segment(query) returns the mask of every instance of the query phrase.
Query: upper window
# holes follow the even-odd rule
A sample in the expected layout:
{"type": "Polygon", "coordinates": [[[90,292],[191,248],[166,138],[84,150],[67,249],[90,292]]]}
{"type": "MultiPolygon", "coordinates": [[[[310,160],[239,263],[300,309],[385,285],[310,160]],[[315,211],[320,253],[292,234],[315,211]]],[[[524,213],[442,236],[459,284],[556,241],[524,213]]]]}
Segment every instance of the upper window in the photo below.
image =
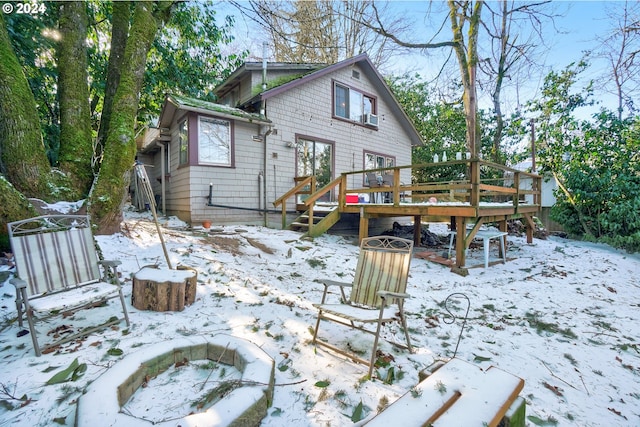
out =
{"type": "Polygon", "coordinates": [[[188,163],[189,156],[188,153],[188,120],[186,119],[179,123],[178,131],[179,145],[178,143],[179,149],[179,165],[188,163]]]}
{"type": "Polygon", "coordinates": [[[365,94],[357,90],[335,82],[334,87],[334,115],[345,119],[364,124],[373,124],[369,115],[375,114],[375,98],[365,94]]]}
{"type": "Polygon", "coordinates": [[[232,159],[231,154],[232,150],[231,143],[231,127],[229,121],[205,117],[199,117],[198,140],[198,162],[201,164],[211,164],[227,166],[231,166],[232,159]]]}

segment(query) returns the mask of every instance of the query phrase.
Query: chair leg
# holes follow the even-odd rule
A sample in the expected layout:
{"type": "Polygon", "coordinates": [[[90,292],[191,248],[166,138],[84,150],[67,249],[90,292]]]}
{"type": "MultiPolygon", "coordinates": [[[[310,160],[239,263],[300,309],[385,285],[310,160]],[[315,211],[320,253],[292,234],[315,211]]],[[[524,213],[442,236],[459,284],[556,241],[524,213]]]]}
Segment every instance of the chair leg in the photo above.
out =
{"type": "Polygon", "coordinates": [[[410,340],[409,334],[406,322],[406,319],[404,315],[403,307],[402,303],[399,303],[399,311],[402,325],[407,343],[407,348],[408,346],[409,353],[413,353],[413,350],[411,345],[410,340]]]}
{"type": "Polygon", "coordinates": [[[37,357],[40,357],[42,353],[38,343],[37,337],[37,333],[34,322],[33,317],[33,313],[31,309],[27,307],[26,312],[27,320],[29,325],[31,337],[35,352],[37,357]]]}
{"type": "Polygon", "coordinates": [[[16,289],[16,301],[15,299],[19,327],[22,328],[23,326],[23,306],[24,302],[23,289],[16,289]]]}
{"type": "Polygon", "coordinates": [[[384,298],[381,306],[378,320],[377,325],[371,357],[368,375],[369,379],[373,378],[372,377],[372,373],[375,363],[377,354],[377,349],[382,323],[382,319],[384,311],[385,303],[384,305],[384,298]]]}
{"type": "Polygon", "coordinates": [[[122,307],[124,317],[127,327],[131,326],[130,325],[130,322],[127,309],[126,308],[125,301],[122,290],[120,287],[119,292],[119,297],[122,307]]]}
{"type": "Polygon", "coordinates": [[[315,344],[317,339],[318,332],[321,319],[321,311],[319,311],[317,320],[312,341],[313,344],[315,344]]]}

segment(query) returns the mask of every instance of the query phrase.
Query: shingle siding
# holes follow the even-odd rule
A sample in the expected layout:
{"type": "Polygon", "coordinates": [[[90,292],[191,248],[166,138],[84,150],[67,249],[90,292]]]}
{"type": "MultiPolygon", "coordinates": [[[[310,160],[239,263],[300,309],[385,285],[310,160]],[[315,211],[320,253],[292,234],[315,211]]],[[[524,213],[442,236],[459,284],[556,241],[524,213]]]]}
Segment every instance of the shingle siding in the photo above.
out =
{"type": "MultiPolygon", "coordinates": [[[[300,136],[333,143],[334,154],[333,167],[333,179],[345,172],[364,169],[364,151],[373,152],[395,157],[397,166],[411,164],[411,135],[407,134],[390,107],[376,91],[374,84],[357,64],[346,66],[270,97],[266,100],[266,116],[272,123],[272,133],[267,135],[264,142],[256,142],[253,137],[265,133],[268,127],[236,120],[233,123],[235,163],[232,168],[192,164],[187,167],[178,167],[178,145],[177,122],[171,124],[170,165],[170,177],[167,182],[166,203],[169,212],[196,225],[206,219],[219,224],[260,224],[265,222],[261,209],[274,209],[272,202],[293,187],[296,173],[296,138],[300,136]],[[376,97],[379,125],[378,130],[332,117],[332,93],[334,80],[376,97]],[[207,206],[209,182],[213,183],[212,204],[217,206],[207,206]],[[360,71],[360,79],[354,79],[351,72],[354,68],[360,71]],[[264,194],[260,189],[264,178],[264,194]],[[243,209],[233,209],[220,206],[231,206],[243,209]]],[[[244,100],[251,95],[251,87],[261,82],[261,73],[253,72],[251,77],[242,78],[240,84],[241,96],[244,100]]],[[[155,154],[154,189],[159,194],[160,188],[158,181],[160,166],[160,154],[155,154]]],[[[410,170],[404,168],[401,172],[401,181],[410,183],[410,170]]],[[[361,186],[363,177],[349,178],[349,186],[361,186]]],[[[280,214],[272,214],[269,223],[279,225],[280,214]]],[[[294,201],[292,197],[287,203],[287,209],[293,209],[294,201]]],[[[192,136],[198,133],[196,128],[189,131],[192,136]]]]}

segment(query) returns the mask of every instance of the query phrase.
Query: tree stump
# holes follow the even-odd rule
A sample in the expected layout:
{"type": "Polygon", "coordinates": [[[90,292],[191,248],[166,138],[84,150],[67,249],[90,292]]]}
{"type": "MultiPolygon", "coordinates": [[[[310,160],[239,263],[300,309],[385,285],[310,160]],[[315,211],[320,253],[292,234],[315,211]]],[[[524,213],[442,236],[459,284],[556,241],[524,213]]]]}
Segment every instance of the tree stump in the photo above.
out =
{"type": "Polygon", "coordinates": [[[152,266],[150,267],[144,267],[133,275],[132,305],[139,310],[164,311],[182,311],[186,305],[192,304],[195,300],[197,277],[197,272],[192,269],[166,270],[152,266]]]}

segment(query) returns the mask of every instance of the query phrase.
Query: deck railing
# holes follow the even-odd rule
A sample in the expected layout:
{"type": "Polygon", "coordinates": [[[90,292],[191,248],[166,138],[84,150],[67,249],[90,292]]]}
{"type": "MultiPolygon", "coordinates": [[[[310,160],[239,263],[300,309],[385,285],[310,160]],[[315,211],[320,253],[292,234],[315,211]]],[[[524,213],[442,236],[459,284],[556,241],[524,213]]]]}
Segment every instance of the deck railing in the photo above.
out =
{"type": "MultiPolygon", "coordinates": [[[[286,199],[296,195],[296,203],[302,194],[304,206],[309,213],[309,228],[313,226],[312,222],[314,206],[325,194],[332,194],[341,212],[347,207],[347,196],[368,198],[371,204],[375,196],[384,193],[382,200],[378,200],[379,204],[398,206],[402,203],[447,202],[465,203],[477,208],[482,202],[492,202],[511,203],[516,209],[521,203],[540,205],[541,199],[542,177],[536,174],[518,170],[502,165],[477,159],[459,160],[345,172],[325,186],[315,191],[315,177],[296,178],[297,185],[274,202],[274,206],[282,206],[282,226],[286,229],[286,199]],[[458,180],[419,182],[404,184],[400,179],[402,170],[410,169],[414,176],[429,175],[428,171],[446,167],[457,167],[464,171],[458,180]],[[365,182],[365,176],[370,173],[381,175],[392,176],[391,182],[380,186],[375,184],[367,186],[348,185],[349,182],[365,182]],[[415,173],[422,170],[428,173],[415,173]],[[528,195],[531,200],[526,202],[528,195]]],[[[301,210],[301,205],[297,202],[297,209],[301,210]]],[[[364,202],[359,199],[356,203],[364,202]]]]}
{"type": "Polygon", "coordinates": [[[389,193],[389,197],[383,198],[383,203],[391,203],[396,205],[403,201],[416,203],[427,202],[434,197],[439,202],[453,202],[468,203],[472,206],[477,206],[482,202],[512,202],[514,206],[522,203],[529,195],[532,199],[529,204],[540,204],[542,177],[536,174],[521,171],[502,165],[476,159],[422,164],[348,172],[343,173],[345,183],[356,181],[363,182],[366,173],[392,174],[394,178],[391,184],[381,187],[376,186],[370,187],[359,186],[345,187],[344,196],[340,193],[339,202],[348,194],[354,194],[389,193]],[[427,172],[432,169],[454,166],[463,164],[467,172],[457,180],[418,182],[405,184],[400,181],[400,171],[404,169],[411,169],[415,175],[424,175],[415,173],[422,170],[427,172]],[[499,177],[494,176],[499,172],[503,174],[499,177]],[[358,179],[353,179],[352,175],[357,175],[358,179]],[[489,178],[482,178],[483,174],[489,178]]]}

